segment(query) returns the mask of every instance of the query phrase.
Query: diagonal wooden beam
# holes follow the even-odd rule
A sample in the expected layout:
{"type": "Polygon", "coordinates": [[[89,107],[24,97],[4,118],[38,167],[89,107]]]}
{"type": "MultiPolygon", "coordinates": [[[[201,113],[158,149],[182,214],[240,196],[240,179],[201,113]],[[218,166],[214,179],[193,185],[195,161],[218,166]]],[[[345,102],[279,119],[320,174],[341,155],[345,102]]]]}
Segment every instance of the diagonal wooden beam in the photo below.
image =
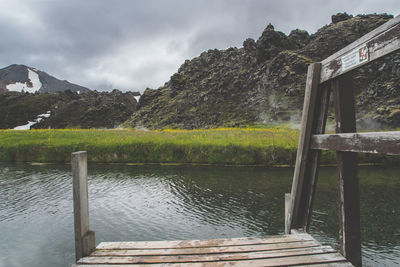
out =
{"type": "Polygon", "coordinates": [[[306,167],[310,149],[310,143],[314,118],[315,108],[318,90],[321,65],[320,63],[314,63],[309,66],[308,70],[305,93],[302,117],[302,127],[300,132],[299,143],[293,180],[291,194],[291,203],[288,208],[287,216],[285,219],[289,229],[303,227],[303,222],[302,218],[304,214],[304,203],[301,203],[307,193],[308,190],[305,190],[305,179],[306,167]]]}

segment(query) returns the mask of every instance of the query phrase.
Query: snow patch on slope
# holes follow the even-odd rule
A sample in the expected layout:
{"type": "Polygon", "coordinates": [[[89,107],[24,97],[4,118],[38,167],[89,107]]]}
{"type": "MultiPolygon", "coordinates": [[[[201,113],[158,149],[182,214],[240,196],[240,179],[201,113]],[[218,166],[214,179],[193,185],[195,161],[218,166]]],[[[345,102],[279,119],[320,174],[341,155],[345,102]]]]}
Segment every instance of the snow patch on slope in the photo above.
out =
{"type": "Polygon", "coordinates": [[[33,121],[32,123],[32,121],[28,121],[28,124],[20,126],[15,127],[14,130],[29,130],[31,126],[32,126],[38,122],[33,121]]]}
{"type": "Polygon", "coordinates": [[[16,91],[21,92],[23,89],[25,92],[26,84],[27,83],[22,83],[18,82],[14,84],[10,84],[5,87],[10,91],[16,91]]]}
{"type": "Polygon", "coordinates": [[[31,127],[36,124],[40,122],[40,121],[44,119],[42,118],[46,118],[50,117],[51,113],[51,111],[46,112],[48,113],[38,115],[36,119],[33,121],[28,121],[28,123],[27,124],[15,127],[14,130],[30,130],[31,127]]]}
{"type": "Polygon", "coordinates": [[[21,92],[23,91],[33,93],[39,90],[42,86],[41,81],[40,83],[39,75],[35,72],[30,69],[28,69],[28,77],[32,86],[28,86],[28,83],[24,83],[18,82],[14,84],[10,84],[5,87],[10,91],[16,91],[21,92]]]}
{"type": "Polygon", "coordinates": [[[29,69],[28,70],[28,76],[32,84],[32,90],[35,92],[39,90],[42,86],[41,81],[40,83],[39,75],[35,72],[29,69]]]}

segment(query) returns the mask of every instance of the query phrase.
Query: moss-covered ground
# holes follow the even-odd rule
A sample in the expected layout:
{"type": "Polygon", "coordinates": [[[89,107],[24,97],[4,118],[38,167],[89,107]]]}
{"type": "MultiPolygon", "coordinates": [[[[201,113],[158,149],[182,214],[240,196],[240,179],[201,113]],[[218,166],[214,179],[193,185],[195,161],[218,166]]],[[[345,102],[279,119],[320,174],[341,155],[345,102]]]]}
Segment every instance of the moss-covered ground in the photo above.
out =
{"type": "MultiPolygon", "coordinates": [[[[156,130],[152,131],[138,130],[83,130],[79,129],[51,130],[30,130],[26,131],[0,130],[0,161],[17,162],[70,162],[72,152],[83,150],[88,151],[88,162],[118,163],[184,163],[207,164],[236,165],[263,165],[267,166],[286,165],[294,165],[299,134],[297,130],[279,127],[265,129],[259,128],[225,128],[206,130],[156,130]]],[[[391,163],[399,160],[395,158],[363,154],[361,161],[373,163],[391,163]]],[[[323,152],[322,164],[335,164],[335,152],[323,152]]]]}

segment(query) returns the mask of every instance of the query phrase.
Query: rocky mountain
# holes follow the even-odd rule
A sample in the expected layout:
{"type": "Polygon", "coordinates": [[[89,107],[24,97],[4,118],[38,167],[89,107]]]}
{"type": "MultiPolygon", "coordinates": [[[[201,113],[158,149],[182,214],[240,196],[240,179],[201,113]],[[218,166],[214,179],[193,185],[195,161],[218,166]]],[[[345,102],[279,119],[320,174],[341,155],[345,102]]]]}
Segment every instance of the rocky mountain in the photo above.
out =
{"type": "MultiPolygon", "coordinates": [[[[274,29],[273,25],[268,25],[258,40],[248,39],[243,42],[243,47],[220,50],[215,49],[204,52],[199,56],[190,60],[186,60],[165,85],[157,89],[146,89],[139,102],[138,109],[124,125],[134,127],[142,126],[152,128],[172,127],[183,128],[204,128],[220,126],[238,126],[254,123],[266,123],[288,121],[299,122],[302,108],[307,67],[310,63],[320,61],[389,20],[393,17],[386,14],[358,15],[354,17],[345,13],[332,16],[332,22],[310,35],[305,31],[297,29],[287,35],[274,29]]],[[[354,82],[356,86],[357,121],[366,127],[371,123],[393,127],[400,127],[400,52],[367,65],[353,72],[354,82]]]]}
{"type": "Polygon", "coordinates": [[[117,89],[110,92],[102,92],[92,91],[87,88],[65,81],[60,80],[46,73],[27,66],[14,64],[0,70],[0,129],[16,128],[20,129],[39,128],[115,128],[128,119],[136,109],[138,96],[141,95],[137,92],[131,92],[123,93],[117,89]]]}
{"type": "Polygon", "coordinates": [[[86,92],[91,89],[71,83],[65,80],[60,80],[50,75],[45,72],[23,65],[13,64],[0,70],[0,93],[8,91],[27,92],[33,93],[38,92],[53,92],[69,90],[73,92],[86,92]]]}
{"type": "Polygon", "coordinates": [[[87,91],[80,94],[67,90],[62,92],[42,93],[37,93],[5,92],[0,95],[0,128],[5,129],[18,127],[18,129],[41,128],[114,128],[118,126],[130,117],[136,109],[137,103],[136,98],[139,93],[135,92],[129,92],[123,93],[117,89],[110,92],[87,91]]]}

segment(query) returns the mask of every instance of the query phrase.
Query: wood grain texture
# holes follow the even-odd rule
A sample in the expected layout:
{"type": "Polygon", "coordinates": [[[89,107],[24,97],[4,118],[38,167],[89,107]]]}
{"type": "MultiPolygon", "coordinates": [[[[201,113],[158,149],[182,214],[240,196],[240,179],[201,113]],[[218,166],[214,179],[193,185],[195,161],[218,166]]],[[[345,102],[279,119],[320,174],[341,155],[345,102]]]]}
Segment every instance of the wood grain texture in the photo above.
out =
{"type": "MultiPolygon", "coordinates": [[[[126,264],[122,265],[116,264],[93,264],[89,265],[83,264],[75,264],[70,267],[128,267],[165,267],[163,266],[170,267],[186,267],[186,266],[190,267],[217,266],[223,266],[221,267],[230,266],[244,266],[248,267],[248,265],[235,265],[235,263],[230,263],[233,265],[227,265],[227,263],[222,263],[217,262],[205,265],[205,263],[180,263],[158,264],[126,264]]],[[[352,267],[354,266],[350,263],[342,261],[337,261],[333,262],[328,262],[320,264],[313,264],[310,266],[315,267],[352,267]]],[[[269,266],[267,265],[260,265],[263,266],[269,266]]],[[[282,266],[286,266],[284,265],[279,265],[282,266]]],[[[308,266],[310,265],[305,265],[308,266]]]]}
{"type": "MultiPolygon", "coordinates": [[[[338,262],[345,262],[344,257],[338,253],[325,253],[323,254],[305,255],[285,256],[273,258],[253,259],[244,259],[236,261],[223,261],[201,262],[195,262],[173,263],[165,262],[167,263],[150,264],[150,266],[291,266],[296,265],[329,263],[338,262]]],[[[113,257],[106,259],[100,259],[104,261],[105,260],[111,264],[134,264],[129,257],[114,258],[113,257]]],[[[88,261],[87,263],[92,264],[102,264],[97,261],[95,256],[92,261],[88,261]]],[[[139,263],[139,264],[135,266],[149,266],[149,265],[139,263]]],[[[104,265],[108,263],[103,262],[104,265]]]]}
{"type": "Polygon", "coordinates": [[[85,266],[98,267],[127,266],[151,266],[155,267],[164,266],[176,267],[181,266],[197,267],[198,266],[286,266],[315,264],[325,266],[350,266],[343,256],[336,252],[329,246],[323,246],[313,239],[309,234],[294,230],[295,234],[261,238],[257,237],[253,238],[242,238],[199,240],[160,241],[140,242],[113,242],[101,243],[91,255],[81,259],[72,267],[85,266]],[[249,241],[251,243],[254,241],[259,242],[259,244],[242,244],[249,241]],[[268,244],[263,244],[263,241],[272,242],[268,244]],[[211,245],[216,245],[213,247],[208,247],[211,245]]]}
{"type": "Polygon", "coordinates": [[[196,248],[209,247],[232,246],[253,245],[264,244],[285,243],[289,242],[310,241],[314,240],[310,235],[306,234],[300,234],[295,236],[293,235],[270,236],[266,237],[253,237],[237,238],[219,239],[197,240],[187,240],[165,241],[150,241],[128,242],[101,242],[97,247],[97,249],[152,249],[175,248],[196,248]]]}
{"type": "MultiPolygon", "coordinates": [[[[339,173],[338,182],[339,216],[339,236],[341,249],[341,253],[355,266],[361,266],[361,246],[360,223],[360,205],[358,175],[357,170],[358,158],[357,153],[349,152],[344,152],[338,151],[337,155],[338,175],[339,173]]],[[[347,75],[338,78],[332,81],[332,87],[334,98],[334,104],[336,124],[336,133],[343,133],[356,132],[355,107],[355,102],[352,81],[347,75]]]]}
{"type": "MultiPolygon", "coordinates": [[[[214,266],[221,267],[230,266],[244,266],[248,267],[248,265],[228,265],[225,263],[219,263],[218,262],[214,263],[205,265],[204,263],[187,263],[157,264],[126,264],[122,265],[116,264],[93,264],[89,265],[83,264],[75,264],[70,267],[127,267],[180,267],[200,267],[207,266],[205,267],[214,266]]],[[[319,264],[305,265],[302,266],[323,267],[350,267],[354,266],[350,263],[341,261],[335,261],[335,262],[319,264]]],[[[263,266],[268,266],[266,265],[260,265],[263,266]]],[[[286,266],[284,265],[279,265],[282,266],[286,266]]]]}
{"type": "Polygon", "coordinates": [[[334,253],[335,250],[327,246],[323,246],[319,247],[303,248],[286,250],[264,251],[245,253],[228,253],[212,254],[190,255],[182,255],[176,256],[172,255],[164,256],[154,256],[136,257],[128,256],[123,253],[121,254],[116,254],[120,251],[105,251],[105,253],[101,255],[96,254],[89,257],[85,257],[80,260],[79,263],[84,263],[88,264],[93,263],[106,263],[106,262],[114,264],[123,263],[134,263],[138,264],[151,263],[173,263],[196,262],[230,261],[252,259],[263,259],[281,257],[312,255],[328,253],[334,253]]]}
{"type": "Polygon", "coordinates": [[[285,196],[285,218],[284,216],[285,222],[285,234],[290,234],[290,223],[288,218],[288,214],[289,212],[292,199],[291,200],[291,195],[290,193],[286,193],[285,196]]]}
{"type": "Polygon", "coordinates": [[[295,169],[293,178],[291,194],[292,200],[287,218],[291,229],[296,228],[303,227],[303,211],[300,206],[304,203],[304,191],[303,193],[304,185],[304,181],[307,163],[310,147],[310,143],[312,131],[312,126],[314,119],[315,108],[319,83],[321,64],[319,63],[314,63],[309,66],[307,76],[305,93],[300,134],[298,148],[297,152],[295,169]]]}
{"type": "MultiPolygon", "coordinates": [[[[302,202],[304,206],[302,208],[304,211],[302,220],[305,231],[309,231],[315,194],[318,178],[319,165],[321,154],[320,150],[313,150],[309,149],[308,161],[306,165],[304,190],[302,202]]],[[[327,118],[329,106],[330,92],[330,84],[319,85],[319,88],[317,98],[317,102],[315,108],[315,118],[311,130],[313,134],[321,134],[325,132],[327,118]]]]}
{"type": "MultiPolygon", "coordinates": [[[[166,255],[189,255],[208,254],[229,253],[250,252],[272,250],[295,248],[314,247],[319,246],[318,242],[314,241],[302,241],[300,242],[281,243],[271,244],[248,245],[238,246],[214,247],[190,248],[175,248],[153,249],[136,249],[124,250],[126,255],[135,256],[143,256],[166,255]]],[[[102,252],[99,251],[101,250],[97,250],[92,253],[92,255],[97,255],[102,252]]]]}
{"type": "Polygon", "coordinates": [[[397,50],[400,49],[400,16],[395,17],[397,18],[392,19],[344,48],[322,61],[320,81],[322,83],[368,63],[369,62],[379,58],[397,50]],[[364,45],[368,46],[369,60],[357,65],[353,68],[343,70],[342,65],[341,58],[351,51],[364,45]]]}
{"type": "Polygon", "coordinates": [[[89,230],[89,219],[88,196],[87,169],[87,155],[86,151],[81,151],[72,153],[71,158],[73,181],[73,194],[74,216],[75,249],[76,261],[83,257],[89,255],[91,251],[95,248],[95,236],[94,232],[89,230]]]}
{"type": "Polygon", "coordinates": [[[311,139],[311,149],[332,150],[354,152],[395,155],[400,155],[400,131],[394,131],[392,132],[380,132],[358,133],[327,134],[319,135],[313,135],[311,139]]]}

